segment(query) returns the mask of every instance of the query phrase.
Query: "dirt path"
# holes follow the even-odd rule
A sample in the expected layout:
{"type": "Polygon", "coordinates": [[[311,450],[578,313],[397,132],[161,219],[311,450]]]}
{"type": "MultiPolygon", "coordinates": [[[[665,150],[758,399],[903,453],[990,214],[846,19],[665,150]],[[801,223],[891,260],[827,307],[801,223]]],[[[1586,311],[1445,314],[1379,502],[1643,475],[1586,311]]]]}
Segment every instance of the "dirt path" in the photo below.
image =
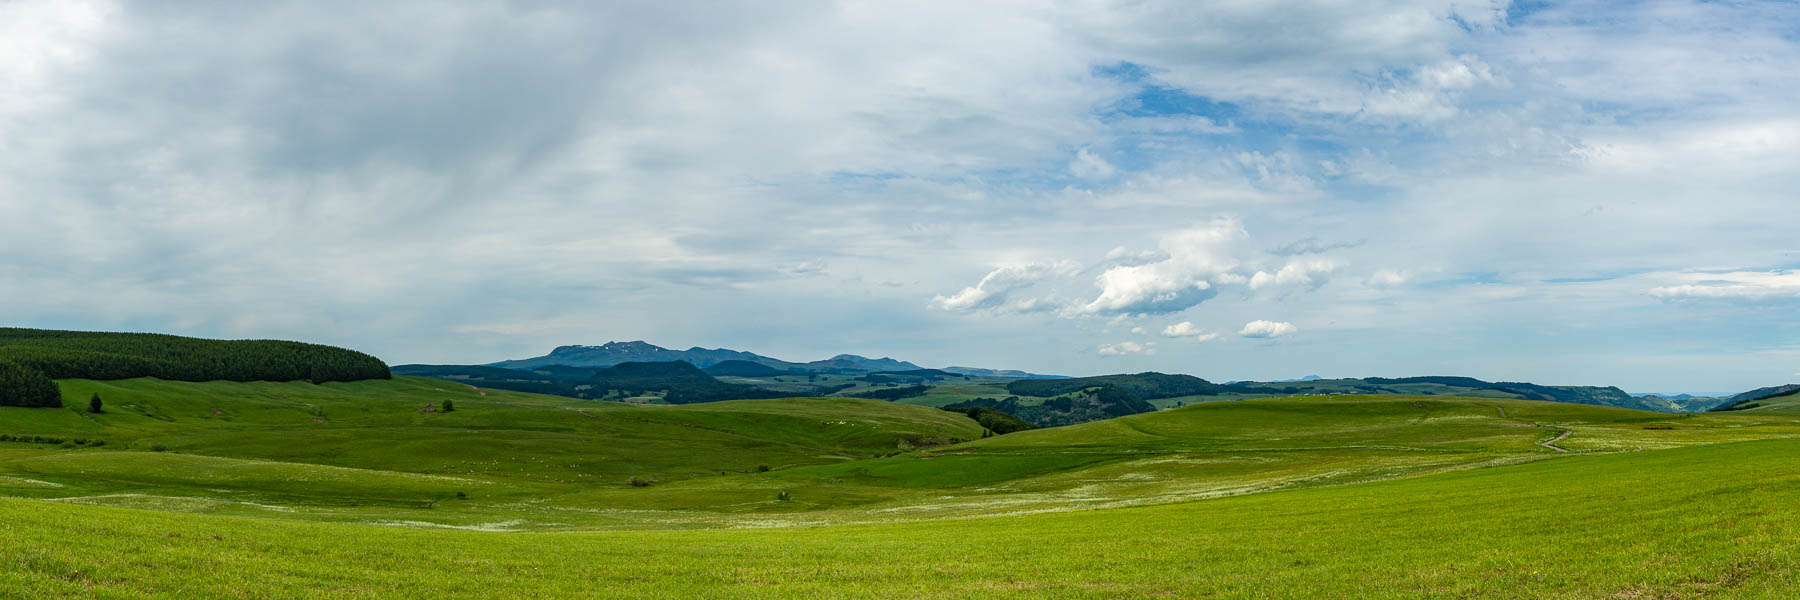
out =
{"type": "Polygon", "coordinates": [[[1570,436],[1573,432],[1568,429],[1560,429],[1560,433],[1551,439],[1543,442],[1538,442],[1537,445],[1553,450],[1560,453],[1567,453],[1571,451],[1555,444],[1570,436]]]}
{"type": "MultiPolygon", "coordinates": [[[[1574,431],[1564,428],[1540,424],[1520,419],[1516,419],[1540,428],[1557,430],[1559,433],[1551,439],[1539,442],[1535,444],[1559,453],[1568,453],[1572,451],[1557,445],[1557,443],[1569,437],[1574,431]]],[[[1499,405],[1494,406],[1498,412],[1500,418],[1512,420],[1508,415],[1504,407],[1499,405]]]]}

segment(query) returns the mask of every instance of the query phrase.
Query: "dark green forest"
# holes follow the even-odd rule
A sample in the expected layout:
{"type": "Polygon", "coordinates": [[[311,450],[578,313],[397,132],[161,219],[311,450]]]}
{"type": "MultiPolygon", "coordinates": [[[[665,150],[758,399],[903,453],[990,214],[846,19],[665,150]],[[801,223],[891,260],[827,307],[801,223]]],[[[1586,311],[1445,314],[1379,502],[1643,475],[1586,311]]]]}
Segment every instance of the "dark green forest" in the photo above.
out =
{"type": "Polygon", "coordinates": [[[753,386],[723,382],[684,361],[666,362],[628,362],[601,369],[557,366],[539,367],[528,371],[482,366],[460,365],[402,365],[394,368],[398,374],[438,378],[498,389],[555,395],[587,399],[599,399],[615,393],[627,396],[661,394],[664,401],[674,404],[684,404],[730,400],[779,398],[793,395],[753,386]]]}
{"type": "Polygon", "coordinates": [[[852,397],[890,401],[894,401],[908,398],[924,396],[931,388],[925,385],[914,385],[912,386],[878,389],[864,392],[845,394],[852,397]]]}
{"type": "Polygon", "coordinates": [[[986,429],[996,434],[1004,434],[1027,430],[1036,429],[1033,425],[1012,415],[997,409],[983,406],[970,406],[972,407],[953,408],[947,407],[942,410],[965,414],[976,421],[986,429]]]}
{"type": "Polygon", "coordinates": [[[1038,427],[1056,427],[1155,411],[1155,407],[1115,384],[1110,383],[1043,400],[1039,403],[1028,403],[1016,395],[1004,399],[982,398],[945,406],[946,410],[963,411],[976,408],[995,409],[1038,427]]]}
{"type": "Polygon", "coordinates": [[[53,380],[40,371],[16,363],[0,361],[0,406],[31,407],[62,407],[61,399],[58,387],[53,380]]]}
{"type": "Polygon", "coordinates": [[[371,355],[339,348],[295,342],[266,340],[212,340],[157,334],[84,332],[0,328],[0,360],[33,369],[52,379],[84,379],[111,380],[147,377],[183,381],[309,381],[317,383],[391,378],[387,365],[371,355]]]}
{"type": "Polygon", "coordinates": [[[1187,396],[1216,395],[1223,393],[1265,393],[1270,394],[1293,393],[1294,390],[1258,385],[1236,384],[1216,384],[1201,378],[1189,375],[1147,372],[1143,373],[1057,379],[1022,379],[1007,383],[1007,392],[1022,396],[1050,397],[1068,394],[1090,388],[1110,386],[1139,399],[1146,400],[1187,396]]]}

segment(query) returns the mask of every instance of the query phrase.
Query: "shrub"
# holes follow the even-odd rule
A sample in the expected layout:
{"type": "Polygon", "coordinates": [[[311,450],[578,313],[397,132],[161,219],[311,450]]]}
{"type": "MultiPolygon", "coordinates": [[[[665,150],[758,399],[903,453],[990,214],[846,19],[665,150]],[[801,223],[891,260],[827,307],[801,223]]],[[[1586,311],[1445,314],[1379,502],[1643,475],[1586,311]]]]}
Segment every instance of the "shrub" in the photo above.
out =
{"type": "Polygon", "coordinates": [[[151,448],[152,451],[157,452],[164,452],[168,450],[167,446],[163,444],[154,444],[151,448]]]}
{"type": "Polygon", "coordinates": [[[784,490],[779,491],[777,496],[777,500],[783,502],[791,501],[791,497],[788,491],[784,490]]]}
{"type": "Polygon", "coordinates": [[[767,472],[771,470],[770,466],[766,464],[761,464],[757,466],[757,472],[767,472]]]}
{"type": "Polygon", "coordinates": [[[453,400],[447,398],[443,403],[441,411],[446,413],[455,411],[453,400]]]}
{"type": "Polygon", "coordinates": [[[628,483],[633,487],[647,487],[653,483],[649,480],[636,476],[629,477],[628,483]]]}

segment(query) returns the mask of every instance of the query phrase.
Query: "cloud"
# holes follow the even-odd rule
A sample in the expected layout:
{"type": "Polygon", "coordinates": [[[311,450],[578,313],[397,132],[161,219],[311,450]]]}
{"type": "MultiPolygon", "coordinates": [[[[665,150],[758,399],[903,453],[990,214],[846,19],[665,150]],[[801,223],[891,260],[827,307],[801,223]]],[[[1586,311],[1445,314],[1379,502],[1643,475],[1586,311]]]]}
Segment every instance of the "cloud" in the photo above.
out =
{"type": "Polygon", "coordinates": [[[991,309],[1007,309],[1026,313],[1043,307],[1039,299],[1013,299],[1010,295],[1059,274],[1067,275],[1079,267],[1072,262],[1063,261],[1055,263],[1037,263],[1024,265],[1000,267],[990,272],[978,283],[949,296],[937,296],[930,304],[936,309],[954,312],[970,312],[991,309]]]}
{"type": "Polygon", "coordinates": [[[1148,355],[1155,354],[1154,343],[1141,343],[1128,341],[1111,344],[1101,344],[1097,350],[1100,355],[1105,356],[1148,355]]]}
{"type": "Polygon", "coordinates": [[[1310,236],[1270,251],[1271,254],[1282,256],[1291,256],[1309,254],[1319,254],[1341,249],[1355,248],[1367,243],[1367,239],[1345,242],[1322,243],[1318,237],[1310,236]]]}
{"type": "Polygon", "coordinates": [[[1234,219],[1220,218],[1207,225],[1186,230],[1164,237],[1160,247],[1168,258],[1154,262],[1110,267],[1098,276],[1096,284],[1102,291],[1094,300],[1075,309],[1077,313],[1099,315],[1133,315],[1174,313],[1190,308],[1216,296],[1217,292],[1207,278],[1227,273],[1239,263],[1232,255],[1233,245],[1247,237],[1242,224],[1234,219]]]}
{"type": "Polygon", "coordinates": [[[1777,271],[1763,272],[1738,271],[1719,273],[1689,273],[1666,275],[1680,283],[1652,288],[1648,294],[1661,298],[1726,298],[1751,299],[1785,297],[1800,297],[1800,271],[1788,272],[1777,271]]]}
{"type": "Polygon", "coordinates": [[[1113,264],[1127,266],[1137,266],[1166,260],[1170,257],[1165,253],[1154,250],[1146,250],[1134,252],[1123,246],[1118,246],[1109,251],[1103,258],[1103,262],[1113,264]]]}
{"type": "Polygon", "coordinates": [[[1071,162],[1069,168],[1071,173],[1077,177],[1087,179],[1108,179],[1117,173],[1117,169],[1105,160],[1084,148],[1078,151],[1076,157],[1071,162]]]}
{"type": "Polygon", "coordinates": [[[1168,115],[1164,116],[1128,118],[1115,121],[1112,126],[1122,131],[1131,133],[1169,135],[1223,135],[1240,132],[1239,128],[1231,124],[1222,125],[1210,118],[1197,115],[1168,115]]]}
{"type": "Polygon", "coordinates": [[[1241,337],[1252,338],[1273,338],[1297,333],[1299,329],[1290,323],[1284,322],[1276,322],[1264,320],[1256,320],[1246,324],[1239,333],[1241,337]]]}
{"type": "Polygon", "coordinates": [[[1212,341],[1220,336],[1216,333],[1208,332],[1187,321],[1185,321],[1165,327],[1161,333],[1164,337],[1175,338],[1192,338],[1196,341],[1201,342],[1212,341]]]}
{"type": "Polygon", "coordinates": [[[1323,283],[1323,278],[1338,269],[1339,265],[1336,261],[1316,258],[1308,259],[1295,258],[1274,273],[1258,271],[1250,277],[1249,286],[1252,290],[1273,286],[1296,285],[1316,286],[1323,283]]]}
{"type": "Polygon", "coordinates": [[[1383,288],[1399,286],[1404,284],[1411,279],[1411,275],[1404,271],[1389,269],[1378,269],[1364,282],[1371,287],[1383,288]]]}
{"type": "Polygon", "coordinates": [[[1790,218],[1800,165],[1800,14],[1791,3],[1662,1],[1623,11],[1604,3],[1511,4],[1498,0],[1257,3],[1126,2],[841,4],[833,7],[724,0],[701,12],[651,3],[414,5],[269,2],[233,7],[70,0],[0,2],[0,311],[14,325],[163,331],[230,337],[288,337],[345,344],[400,362],[480,362],[552,346],[625,337],[809,353],[814,345],[1075,374],[1100,344],[1158,315],[1205,313],[1156,321],[1246,322],[1276,307],[1389,350],[1374,356],[1277,345],[1208,359],[1223,374],[1303,361],[1319,371],[1376,372],[1391,364],[1601,383],[1674,380],[1653,387],[1747,388],[1796,360],[1783,346],[1796,260],[1790,218]],[[1221,214],[1244,233],[1187,241],[1221,214]],[[1034,275],[1044,256],[1082,261],[1034,275]],[[1456,354],[1440,351],[1442,340],[1468,340],[1456,354]],[[948,316],[1031,313],[1007,320],[948,316]]]}

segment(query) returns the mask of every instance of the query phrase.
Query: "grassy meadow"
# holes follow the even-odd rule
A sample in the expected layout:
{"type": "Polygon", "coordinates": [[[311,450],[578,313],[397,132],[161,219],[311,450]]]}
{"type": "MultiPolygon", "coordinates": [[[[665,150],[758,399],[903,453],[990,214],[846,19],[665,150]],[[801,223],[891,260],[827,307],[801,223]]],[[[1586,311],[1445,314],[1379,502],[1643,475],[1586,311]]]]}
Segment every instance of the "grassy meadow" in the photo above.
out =
{"type": "Polygon", "coordinates": [[[789,528],[569,533],[492,533],[273,521],[1,499],[0,588],[20,597],[701,597],[734,598],[799,597],[986,598],[1246,597],[1788,598],[1800,579],[1800,475],[1790,461],[1800,441],[1780,440],[1702,446],[1652,452],[1577,456],[1510,466],[1149,507],[1014,516],[789,528]]]}
{"type": "Polygon", "coordinates": [[[1676,414],[1495,398],[1335,395],[1214,402],[1096,422],[989,437],[961,414],[903,403],[843,398],[753,400],[674,406],[615,403],[479,389],[439,380],[404,378],[329,384],[63,380],[66,409],[1,409],[0,461],[0,597],[945,597],[1317,597],[1552,597],[1587,598],[1781,597],[1795,579],[1800,470],[1787,457],[1800,448],[1800,415],[1776,411],[1676,414]],[[96,392],[106,401],[101,415],[78,410],[96,392]]]}

